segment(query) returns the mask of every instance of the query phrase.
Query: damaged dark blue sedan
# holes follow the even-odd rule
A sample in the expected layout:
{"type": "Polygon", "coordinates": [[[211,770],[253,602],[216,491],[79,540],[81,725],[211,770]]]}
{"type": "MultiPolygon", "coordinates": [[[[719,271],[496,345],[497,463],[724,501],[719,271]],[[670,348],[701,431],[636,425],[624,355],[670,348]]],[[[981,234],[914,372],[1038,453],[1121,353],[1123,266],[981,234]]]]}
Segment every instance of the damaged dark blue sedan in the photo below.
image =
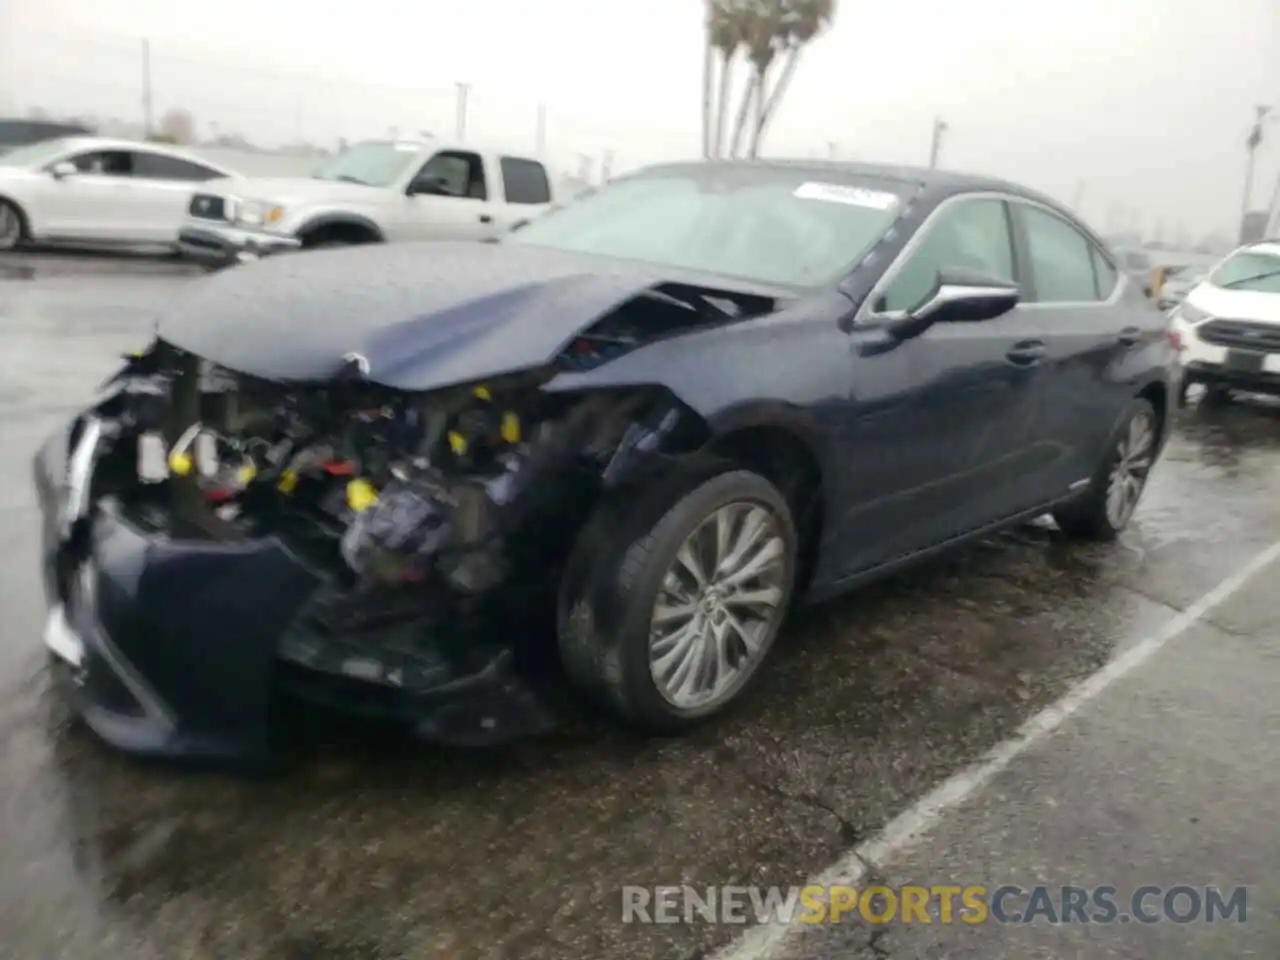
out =
{"type": "Polygon", "coordinates": [[[494,742],[543,727],[555,712],[525,671],[527,648],[550,636],[568,676],[634,726],[676,732],[737,702],[764,666],[786,611],[973,536],[1050,511],[1066,534],[1110,540],[1128,524],[1167,434],[1176,359],[1166,323],[1092,232],[1051,200],[1003,182],[908,169],[826,164],[717,163],[659,166],[616,181],[491,243],[405,244],[283,255],[203,278],[158,321],[154,342],[124,363],[91,405],[44,445],[34,465],[45,529],[43,564],[51,608],[44,636],[80,714],[103,739],[134,753],[249,759],[269,755],[272,704],[292,695],[399,718],[430,739],[467,744],[494,742]]]}

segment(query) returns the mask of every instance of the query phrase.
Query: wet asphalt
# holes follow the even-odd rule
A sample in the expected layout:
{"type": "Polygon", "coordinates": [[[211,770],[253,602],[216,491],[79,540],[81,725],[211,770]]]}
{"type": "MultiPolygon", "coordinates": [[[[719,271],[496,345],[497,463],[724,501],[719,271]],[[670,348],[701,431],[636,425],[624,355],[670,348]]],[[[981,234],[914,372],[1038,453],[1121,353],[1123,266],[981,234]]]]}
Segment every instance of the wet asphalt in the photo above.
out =
{"type": "MultiPolygon", "coordinates": [[[[637,926],[620,923],[622,885],[800,884],[1012,731],[1029,716],[1173,617],[1280,537],[1280,407],[1256,402],[1184,412],[1131,531],[1113,546],[1063,544],[1049,527],[1033,526],[992,539],[794,618],[752,700],[732,716],[682,740],[644,741],[594,719],[573,719],[551,734],[496,751],[445,751],[339,722],[318,724],[277,775],[257,778],[136,763],[103,747],[69,718],[46,678],[30,457],[41,438],[86,399],[119,353],[147,342],[152,314],[194,280],[163,268],[99,267],[53,257],[0,260],[0,728],[0,958],[309,960],[314,958],[458,960],[706,957],[739,931],[705,925],[637,926]]],[[[1067,850],[1120,829],[1149,837],[1195,835],[1186,808],[1212,805],[1216,821],[1248,824],[1275,851],[1274,792],[1258,788],[1257,765],[1276,767],[1274,712],[1240,720],[1189,760],[1177,752],[1197,727],[1151,688],[1154,706],[1099,720],[1094,731],[1069,731],[1081,765],[1022,769],[1022,785],[1109,783],[1127,802],[1073,805],[1071,821],[1050,838],[1017,836],[1013,810],[979,851],[930,846],[938,862],[912,862],[898,878],[971,870],[991,874],[1064,862],[1067,850]],[[1172,802],[1169,769],[1193,778],[1205,763],[1211,769],[1172,802]],[[1152,737],[1173,716],[1184,726],[1138,750],[1134,730],[1152,737]],[[1262,736],[1247,752],[1236,747],[1241,728],[1262,736]]],[[[1158,659],[1161,682],[1209,705],[1265,702],[1280,690],[1274,615],[1278,566],[1226,603],[1158,659]],[[1234,662],[1206,663],[1196,644],[1266,653],[1234,662]]],[[[814,941],[797,956],[969,956],[950,947],[849,930],[842,939],[814,941]]],[[[1187,852],[1179,879],[1208,884],[1229,868],[1232,846],[1187,852]]]]}

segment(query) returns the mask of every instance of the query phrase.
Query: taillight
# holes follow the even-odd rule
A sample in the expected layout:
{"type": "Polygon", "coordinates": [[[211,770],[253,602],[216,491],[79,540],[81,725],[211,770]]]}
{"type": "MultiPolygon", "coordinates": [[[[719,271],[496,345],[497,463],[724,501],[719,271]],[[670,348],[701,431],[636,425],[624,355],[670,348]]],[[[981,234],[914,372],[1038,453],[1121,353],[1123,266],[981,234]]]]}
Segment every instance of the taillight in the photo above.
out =
{"type": "Polygon", "coordinates": [[[1185,347],[1182,335],[1180,331],[1171,328],[1167,330],[1167,336],[1170,343],[1175,350],[1181,352],[1185,347]]]}

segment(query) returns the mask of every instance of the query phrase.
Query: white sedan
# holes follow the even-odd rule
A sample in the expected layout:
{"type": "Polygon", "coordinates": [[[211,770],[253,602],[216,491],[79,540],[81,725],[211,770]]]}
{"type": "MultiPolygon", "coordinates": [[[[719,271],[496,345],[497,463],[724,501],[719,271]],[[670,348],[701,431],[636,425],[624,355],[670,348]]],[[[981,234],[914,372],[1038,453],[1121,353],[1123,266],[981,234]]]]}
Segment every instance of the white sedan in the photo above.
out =
{"type": "Polygon", "coordinates": [[[156,144],[86,137],[42,141],[0,155],[0,251],[11,249],[24,242],[142,245],[174,245],[195,185],[214,179],[237,176],[232,172],[184,152],[156,144]]]}

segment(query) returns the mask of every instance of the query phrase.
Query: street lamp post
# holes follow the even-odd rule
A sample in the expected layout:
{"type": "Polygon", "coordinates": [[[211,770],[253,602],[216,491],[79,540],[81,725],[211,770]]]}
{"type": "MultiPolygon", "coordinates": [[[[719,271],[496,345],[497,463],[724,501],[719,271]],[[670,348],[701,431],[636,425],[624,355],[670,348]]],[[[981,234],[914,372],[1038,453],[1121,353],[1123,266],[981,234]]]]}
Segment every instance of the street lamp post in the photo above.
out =
{"type": "Polygon", "coordinates": [[[1239,231],[1239,242],[1245,242],[1254,176],[1254,168],[1257,149],[1263,140],[1263,124],[1270,112],[1270,106],[1258,104],[1255,108],[1255,123],[1246,141],[1247,154],[1239,231]]]}
{"type": "Polygon", "coordinates": [[[949,128],[946,122],[940,118],[935,118],[932,130],[929,163],[930,168],[936,168],[940,150],[942,137],[944,133],[948,132],[949,128]]]}

